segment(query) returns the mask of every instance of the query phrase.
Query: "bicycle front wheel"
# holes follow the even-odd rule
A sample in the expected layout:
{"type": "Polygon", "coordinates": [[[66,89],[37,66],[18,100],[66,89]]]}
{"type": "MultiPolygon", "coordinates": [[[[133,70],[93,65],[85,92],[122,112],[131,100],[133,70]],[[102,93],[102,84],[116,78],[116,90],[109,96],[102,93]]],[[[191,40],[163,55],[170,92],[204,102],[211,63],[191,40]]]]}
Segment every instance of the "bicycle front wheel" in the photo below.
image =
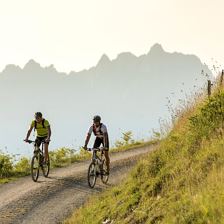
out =
{"type": "Polygon", "coordinates": [[[92,162],[89,166],[88,171],[88,178],[87,176],[88,180],[88,184],[92,189],[95,185],[97,176],[96,171],[96,165],[93,163],[92,162]]]}
{"type": "Polygon", "coordinates": [[[38,155],[37,157],[36,155],[32,157],[31,164],[31,173],[32,179],[35,183],[36,182],[39,176],[39,164],[38,155]]]}
{"type": "Polygon", "coordinates": [[[107,173],[107,169],[106,165],[105,160],[103,160],[102,164],[101,167],[102,165],[101,170],[101,180],[105,185],[107,183],[109,178],[109,174],[107,173]]]}
{"type": "Polygon", "coordinates": [[[48,177],[48,176],[50,169],[50,162],[49,160],[46,164],[42,165],[42,169],[44,177],[48,177]]]}

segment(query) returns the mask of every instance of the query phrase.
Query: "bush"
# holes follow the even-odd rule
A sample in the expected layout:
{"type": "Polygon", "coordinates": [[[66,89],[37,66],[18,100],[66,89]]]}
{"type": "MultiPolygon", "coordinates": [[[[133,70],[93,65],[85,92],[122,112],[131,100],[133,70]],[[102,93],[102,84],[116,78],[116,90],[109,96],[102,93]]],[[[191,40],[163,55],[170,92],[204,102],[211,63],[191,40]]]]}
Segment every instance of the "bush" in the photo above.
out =
{"type": "Polygon", "coordinates": [[[3,178],[9,177],[12,174],[13,168],[12,158],[9,155],[2,153],[0,155],[0,177],[3,178]]]}
{"type": "Polygon", "coordinates": [[[25,157],[23,157],[19,160],[20,161],[16,163],[14,167],[14,172],[17,174],[22,176],[30,174],[30,160],[25,157]]]}
{"type": "Polygon", "coordinates": [[[54,167],[61,167],[66,166],[74,162],[79,161],[81,161],[90,158],[91,154],[85,150],[83,149],[79,149],[81,150],[77,153],[75,150],[67,148],[61,148],[54,151],[52,151],[48,154],[50,154],[51,166],[54,167]]]}
{"type": "Polygon", "coordinates": [[[54,151],[51,151],[49,154],[51,162],[51,166],[54,167],[62,167],[71,163],[71,159],[75,154],[75,150],[74,150],[67,148],[60,148],[54,151]]]}

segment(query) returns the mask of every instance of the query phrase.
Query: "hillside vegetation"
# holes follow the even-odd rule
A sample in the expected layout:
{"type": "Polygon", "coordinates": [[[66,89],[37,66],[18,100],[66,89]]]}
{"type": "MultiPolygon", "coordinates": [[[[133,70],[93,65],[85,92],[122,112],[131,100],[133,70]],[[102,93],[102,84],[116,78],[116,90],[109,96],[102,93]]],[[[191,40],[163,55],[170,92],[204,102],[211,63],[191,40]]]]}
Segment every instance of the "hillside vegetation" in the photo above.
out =
{"type": "Polygon", "coordinates": [[[166,224],[173,223],[199,224],[206,223],[219,224],[224,222],[224,141],[223,137],[224,125],[224,88],[216,87],[211,97],[203,96],[199,97],[178,114],[172,129],[162,141],[156,150],[149,154],[145,159],[141,160],[128,177],[123,183],[110,189],[103,193],[90,198],[86,204],[72,215],[73,216],[64,222],[67,224],[76,223],[85,224],[97,224],[102,223],[107,224],[111,223],[115,224],[162,223],[166,224]]]}

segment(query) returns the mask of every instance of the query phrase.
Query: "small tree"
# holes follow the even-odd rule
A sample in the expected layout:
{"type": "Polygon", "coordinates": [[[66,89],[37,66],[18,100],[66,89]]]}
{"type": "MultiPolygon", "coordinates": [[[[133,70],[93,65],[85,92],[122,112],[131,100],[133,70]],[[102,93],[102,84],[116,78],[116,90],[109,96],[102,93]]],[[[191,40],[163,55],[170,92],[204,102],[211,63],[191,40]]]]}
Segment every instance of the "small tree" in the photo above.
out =
{"type": "Polygon", "coordinates": [[[122,133],[122,135],[121,140],[117,140],[115,143],[115,146],[118,148],[129,144],[133,144],[134,142],[134,140],[132,138],[133,135],[131,131],[129,131],[122,133]]]}
{"type": "Polygon", "coordinates": [[[131,131],[128,131],[121,134],[123,135],[122,138],[124,142],[126,146],[127,145],[131,142],[132,138],[133,135],[131,131]]]}

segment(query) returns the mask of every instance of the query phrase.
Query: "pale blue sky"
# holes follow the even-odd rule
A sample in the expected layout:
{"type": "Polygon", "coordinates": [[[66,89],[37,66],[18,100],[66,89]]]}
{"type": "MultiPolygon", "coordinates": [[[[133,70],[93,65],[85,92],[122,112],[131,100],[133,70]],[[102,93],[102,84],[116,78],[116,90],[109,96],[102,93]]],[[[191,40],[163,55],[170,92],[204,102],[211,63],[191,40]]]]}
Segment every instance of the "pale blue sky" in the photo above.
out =
{"type": "Polygon", "coordinates": [[[125,51],[129,51],[137,55],[147,53],[152,45],[157,42],[161,43],[165,50],[172,52],[175,51],[195,54],[199,56],[203,62],[212,63],[210,59],[214,58],[224,65],[224,58],[223,54],[224,44],[224,31],[223,27],[224,17],[224,1],[222,0],[151,0],[31,0],[0,0],[0,25],[1,29],[0,42],[0,71],[8,64],[14,63],[23,66],[31,57],[44,65],[54,64],[59,71],[81,70],[95,65],[104,52],[112,59],[116,57],[118,53],[125,51]]]}

